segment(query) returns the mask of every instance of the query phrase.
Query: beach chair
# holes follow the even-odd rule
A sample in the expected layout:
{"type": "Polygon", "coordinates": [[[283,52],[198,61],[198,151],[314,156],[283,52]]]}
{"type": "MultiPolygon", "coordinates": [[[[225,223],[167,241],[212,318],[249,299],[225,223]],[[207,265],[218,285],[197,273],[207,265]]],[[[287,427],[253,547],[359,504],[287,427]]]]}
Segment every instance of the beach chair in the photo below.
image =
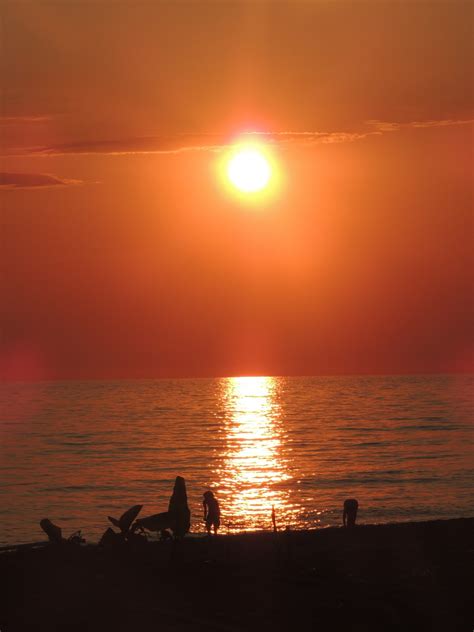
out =
{"type": "Polygon", "coordinates": [[[120,529],[121,533],[125,535],[129,533],[132,524],[142,509],[143,505],[135,505],[122,514],[122,515],[118,520],[110,516],[108,516],[109,521],[116,527],[120,529]]]}
{"type": "Polygon", "coordinates": [[[60,527],[54,524],[48,519],[43,519],[39,522],[41,527],[48,537],[49,542],[52,544],[61,544],[66,541],[62,536],[62,531],[60,527]]]}

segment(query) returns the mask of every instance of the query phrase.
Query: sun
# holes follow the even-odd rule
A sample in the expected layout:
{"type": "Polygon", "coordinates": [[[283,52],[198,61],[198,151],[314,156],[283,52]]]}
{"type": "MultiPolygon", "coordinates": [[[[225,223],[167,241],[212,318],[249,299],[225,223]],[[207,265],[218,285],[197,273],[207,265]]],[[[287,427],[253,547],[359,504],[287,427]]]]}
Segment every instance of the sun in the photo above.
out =
{"type": "Polygon", "coordinates": [[[227,176],[231,183],[240,191],[244,193],[255,193],[264,190],[268,185],[272,176],[272,170],[269,162],[264,155],[258,148],[252,147],[240,148],[229,160],[227,166],[227,176]]]}
{"type": "Polygon", "coordinates": [[[218,159],[213,164],[216,169],[216,174],[224,192],[231,195],[236,200],[238,208],[267,208],[282,194],[286,180],[284,176],[284,165],[281,161],[281,154],[275,144],[270,142],[264,142],[266,133],[254,132],[246,132],[234,137],[219,153],[218,159]]]}

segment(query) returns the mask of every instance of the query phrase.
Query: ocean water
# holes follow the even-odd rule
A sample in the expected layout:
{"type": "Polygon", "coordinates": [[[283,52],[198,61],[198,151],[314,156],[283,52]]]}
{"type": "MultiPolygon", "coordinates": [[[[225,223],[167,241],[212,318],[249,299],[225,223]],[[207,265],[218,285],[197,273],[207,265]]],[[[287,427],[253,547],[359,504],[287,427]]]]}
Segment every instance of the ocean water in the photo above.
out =
{"type": "Polygon", "coordinates": [[[359,498],[359,523],[371,523],[473,516],[473,375],[437,376],[345,377],[253,377],[210,379],[10,383],[1,385],[0,462],[0,544],[28,542],[44,539],[38,523],[45,516],[61,526],[65,537],[80,528],[88,541],[97,541],[108,525],[107,515],[117,517],[132,504],[144,504],[141,517],[166,510],[176,474],[185,476],[194,532],[203,532],[202,493],[211,487],[222,506],[222,533],[271,528],[271,510],[274,505],[278,527],[315,528],[341,524],[342,501],[349,496],[359,498]]]}

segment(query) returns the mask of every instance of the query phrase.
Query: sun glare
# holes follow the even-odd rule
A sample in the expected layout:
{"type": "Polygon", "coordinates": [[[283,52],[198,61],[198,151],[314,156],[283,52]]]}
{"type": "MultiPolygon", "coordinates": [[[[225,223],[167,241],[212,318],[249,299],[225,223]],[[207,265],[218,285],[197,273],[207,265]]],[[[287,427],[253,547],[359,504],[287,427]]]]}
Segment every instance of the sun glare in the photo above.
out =
{"type": "Polygon", "coordinates": [[[276,147],[270,142],[265,142],[256,134],[244,133],[234,139],[220,155],[215,164],[219,181],[222,185],[225,192],[236,198],[242,207],[257,208],[264,208],[280,194],[282,189],[283,175],[276,147]]]}
{"type": "Polygon", "coordinates": [[[269,526],[272,506],[274,506],[281,520],[287,525],[295,522],[298,509],[286,486],[293,476],[289,470],[288,459],[285,446],[287,442],[278,393],[278,382],[276,378],[260,376],[248,376],[246,377],[224,378],[221,382],[222,401],[225,412],[225,432],[226,446],[225,459],[218,466],[213,486],[217,488],[226,508],[227,524],[230,531],[262,529],[269,526]]]}
{"type": "Polygon", "coordinates": [[[270,164],[263,154],[257,148],[245,148],[240,150],[228,161],[227,172],[228,178],[237,189],[245,193],[251,193],[261,191],[268,185],[272,174],[270,164]]]}

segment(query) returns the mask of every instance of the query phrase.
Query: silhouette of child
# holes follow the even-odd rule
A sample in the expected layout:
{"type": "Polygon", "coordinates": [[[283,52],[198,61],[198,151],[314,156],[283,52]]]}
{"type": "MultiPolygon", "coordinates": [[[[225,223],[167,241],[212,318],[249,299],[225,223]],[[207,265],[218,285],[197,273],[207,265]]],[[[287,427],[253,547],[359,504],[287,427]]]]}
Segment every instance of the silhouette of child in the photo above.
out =
{"type": "Polygon", "coordinates": [[[204,519],[206,524],[206,528],[209,535],[211,530],[211,526],[213,526],[214,534],[217,535],[217,531],[220,525],[220,511],[219,504],[217,500],[211,491],[208,491],[203,494],[204,500],[203,499],[204,519]]]}
{"type": "Polygon", "coordinates": [[[355,499],[346,499],[344,503],[343,512],[343,521],[344,527],[354,527],[356,523],[356,519],[358,508],[358,501],[355,499]]]}

